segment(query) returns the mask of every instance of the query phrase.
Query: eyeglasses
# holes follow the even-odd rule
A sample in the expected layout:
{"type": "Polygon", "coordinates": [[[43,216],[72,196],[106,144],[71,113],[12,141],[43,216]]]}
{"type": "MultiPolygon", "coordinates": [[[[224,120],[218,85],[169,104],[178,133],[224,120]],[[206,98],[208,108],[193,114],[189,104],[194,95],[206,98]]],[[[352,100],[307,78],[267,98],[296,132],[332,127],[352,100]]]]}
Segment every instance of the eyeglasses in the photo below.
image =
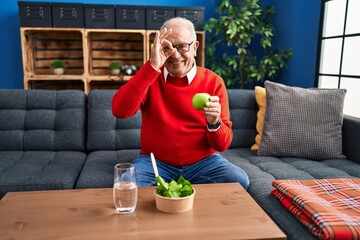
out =
{"type": "Polygon", "coordinates": [[[191,44],[195,43],[194,42],[193,40],[191,43],[181,43],[177,45],[173,45],[173,48],[176,48],[179,53],[184,53],[189,51],[190,49],[191,44]]]}

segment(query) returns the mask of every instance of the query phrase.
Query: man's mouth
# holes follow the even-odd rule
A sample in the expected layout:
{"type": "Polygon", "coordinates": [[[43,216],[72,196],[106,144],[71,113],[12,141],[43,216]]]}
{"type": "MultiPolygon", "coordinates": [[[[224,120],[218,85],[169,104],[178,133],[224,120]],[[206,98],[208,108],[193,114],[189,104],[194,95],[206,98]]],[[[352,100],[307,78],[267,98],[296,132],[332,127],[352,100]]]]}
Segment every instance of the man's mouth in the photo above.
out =
{"type": "Polygon", "coordinates": [[[184,62],[182,61],[171,61],[169,62],[173,65],[179,65],[184,62]]]}

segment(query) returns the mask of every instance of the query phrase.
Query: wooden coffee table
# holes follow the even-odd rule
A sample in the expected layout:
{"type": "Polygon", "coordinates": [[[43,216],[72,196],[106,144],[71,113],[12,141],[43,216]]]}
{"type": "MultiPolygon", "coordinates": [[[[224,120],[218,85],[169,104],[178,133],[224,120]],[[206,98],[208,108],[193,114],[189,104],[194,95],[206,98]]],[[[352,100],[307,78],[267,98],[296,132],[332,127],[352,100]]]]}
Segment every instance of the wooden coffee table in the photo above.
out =
{"type": "Polygon", "coordinates": [[[196,193],[193,209],[188,212],[177,214],[170,214],[161,212],[156,209],[154,195],[154,187],[139,187],[138,202],[137,207],[134,213],[123,215],[116,213],[112,199],[112,189],[57,190],[51,191],[18,192],[8,193],[0,201],[0,233],[2,239],[102,239],[106,240],[113,239],[206,239],[286,239],[285,235],[241,186],[237,183],[229,183],[225,184],[214,184],[194,185],[196,193]]]}

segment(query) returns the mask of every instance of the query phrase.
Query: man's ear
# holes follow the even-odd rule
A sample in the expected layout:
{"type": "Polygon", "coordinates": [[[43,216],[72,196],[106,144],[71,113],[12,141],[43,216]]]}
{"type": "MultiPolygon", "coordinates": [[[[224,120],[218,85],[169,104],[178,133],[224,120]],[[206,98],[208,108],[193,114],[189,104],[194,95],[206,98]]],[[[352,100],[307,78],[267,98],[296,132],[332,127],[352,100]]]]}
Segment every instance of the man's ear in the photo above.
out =
{"type": "Polygon", "coordinates": [[[194,57],[198,56],[197,55],[197,51],[199,44],[198,40],[197,42],[196,40],[194,43],[194,57]]]}

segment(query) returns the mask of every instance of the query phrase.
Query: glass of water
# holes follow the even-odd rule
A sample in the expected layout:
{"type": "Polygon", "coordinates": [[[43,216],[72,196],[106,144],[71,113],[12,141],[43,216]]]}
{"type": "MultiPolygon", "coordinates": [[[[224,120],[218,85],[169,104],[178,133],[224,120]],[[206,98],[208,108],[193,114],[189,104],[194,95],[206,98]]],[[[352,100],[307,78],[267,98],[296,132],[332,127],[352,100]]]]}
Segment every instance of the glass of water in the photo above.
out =
{"type": "Polygon", "coordinates": [[[133,164],[129,163],[120,163],[114,166],[114,172],[113,198],[113,199],[117,212],[124,214],[133,212],[135,209],[137,204],[138,192],[135,173],[135,168],[133,164]]]}

